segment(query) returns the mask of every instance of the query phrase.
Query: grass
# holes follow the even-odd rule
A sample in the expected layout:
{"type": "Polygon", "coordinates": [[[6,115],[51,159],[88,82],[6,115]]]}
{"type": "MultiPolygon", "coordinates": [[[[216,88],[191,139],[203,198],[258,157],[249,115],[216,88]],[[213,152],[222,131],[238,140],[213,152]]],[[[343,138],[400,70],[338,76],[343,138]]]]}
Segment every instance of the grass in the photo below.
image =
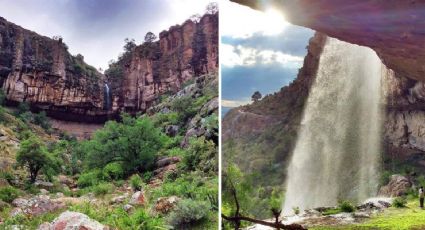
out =
{"type": "Polygon", "coordinates": [[[411,200],[407,203],[406,208],[398,208],[392,207],[386,210],[382,213],[378,214],[374,216],[370,219],[365,222],[358,224],[339,226],[325,226],[310,228],[316,230],[328,230],[345,229],[350,230],[371,229],[388,230],[392,229],[403,230],[414,230],[425,229],[425,210],[418,207],[418,200],[411,200]]]}

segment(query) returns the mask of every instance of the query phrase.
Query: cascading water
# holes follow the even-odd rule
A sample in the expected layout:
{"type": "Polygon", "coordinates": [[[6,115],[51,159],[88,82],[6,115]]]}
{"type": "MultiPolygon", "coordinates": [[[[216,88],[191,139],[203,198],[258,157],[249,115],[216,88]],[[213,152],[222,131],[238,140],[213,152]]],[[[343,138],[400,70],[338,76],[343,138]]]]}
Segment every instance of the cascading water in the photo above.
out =
{"type": "Polygon", "coordinates": [[[104,86],[104,93],[105,109],[108,110],[111,108],[111,96],[110,89],[107,83],[105,83],[104,86]]]}
{"type": "Polygon", "coordinates": [[[382,63],[373,50],[368,48],[347,43],[329,37],[322,53],[316,78],[309,95],[305,109],[298,138],[288,170],[287,185],[287,190],[283,209],[285,214],[293,214],[292,208],[297,207],[303,210],[316,207],[336,205],[339,200],[350,200],[354,202],[359,202],[376,195],[379,175],[381,123],[380,84],[382,63]]]}

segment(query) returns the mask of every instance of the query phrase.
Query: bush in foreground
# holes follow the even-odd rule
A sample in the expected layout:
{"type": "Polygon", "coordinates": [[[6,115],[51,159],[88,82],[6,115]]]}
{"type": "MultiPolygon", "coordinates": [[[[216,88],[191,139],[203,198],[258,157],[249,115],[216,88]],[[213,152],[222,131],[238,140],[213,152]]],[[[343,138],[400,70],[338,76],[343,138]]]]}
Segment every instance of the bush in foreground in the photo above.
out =
{"type": "Polygon", "coordinates": [[[209,207],[208,203],[201,201],[197,201],[189,199],[185,199],[180,201],[177,205],[175,211],[171,212],[168,218],[168,222],[176,228],[179,229],[186,228],[184,227],[195,225],[203,221],[207,217],[208,213],[209,207]]]}
{"type": "Polygon", "coordinates": [[[396,197],[392,202],[392,206],[397,208],[401,208],[406,207],[407,202],[405,198],[401,197],[396,197]]]}
{"type": "Polygon", "coordinates": [[[17,189],[11,186],[5,186],[7,187],[0,188],[0,200],[1,200],[5,202],[10,203],[20,195],[20,191],[17,189]]]}

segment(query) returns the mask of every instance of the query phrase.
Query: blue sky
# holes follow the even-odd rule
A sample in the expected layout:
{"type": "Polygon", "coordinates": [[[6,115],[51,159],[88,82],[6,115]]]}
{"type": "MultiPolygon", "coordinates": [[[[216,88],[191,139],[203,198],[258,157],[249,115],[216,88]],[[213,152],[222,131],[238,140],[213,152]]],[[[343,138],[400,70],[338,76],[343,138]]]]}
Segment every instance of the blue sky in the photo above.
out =
{"type": "Polygon", "coordinates": [[[298,70],[302,65],[309,39],[313,36],[314,31],[305,28],[292,25],[286,22],[283,15],[272,9],[266,10],[265,13],[252,10],[252,9],[224,0],[220,6],[220,26],[221,40],[220,53],[222,84],[222,107],[232,107],[244,104],[249,103],[251,95],[258,90],[264,95],[275,92],[292,81],[296,76],[298,70]]]}
{"type": "Polygon", "coordinates": [[[43,35],[51,37],[57,35],[61,35],[73,54],[81,53],[85,57],[85,61],[97,68],[101,67],[105,69],[108,65],[109,60],[117,58],[123,47],[125,37],[134,38],[137,43],[141,43],[146,33],[152,30],[156,35],[173,25],[182,23],[192,15],[197,13],[202,14],[207,4],[214,0],[96,0],[0,0],[0,16],[14,23],[43,35]]]}

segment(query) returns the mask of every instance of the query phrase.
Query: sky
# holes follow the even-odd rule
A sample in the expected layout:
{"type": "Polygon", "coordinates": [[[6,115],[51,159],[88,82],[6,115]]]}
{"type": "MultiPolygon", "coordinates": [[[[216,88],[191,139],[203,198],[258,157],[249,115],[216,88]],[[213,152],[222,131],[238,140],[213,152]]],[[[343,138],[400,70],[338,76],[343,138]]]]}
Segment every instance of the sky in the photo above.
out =
{"type": "Polygon", "coordinates": [[[251,99],[251,95],[258,90],[264,95],[278,91],[282,87],[292,82],[295,78],[307,52],[306,48],[309,40],[315,32],[309,29],[289,24],[281,14],[273,9],[268,9],[264,12],[256,11],[244,6],[228,1],[222,1],[220,4],[220,32],[221,36],[220,55],[222,83],[222,103],[224,113],[230,108],[249,103],[251,99]]]}
{"type": "Polygon", "coordinates": [[[203,14],[208,3],[215,0],[107,0],[0,0],[0,16],[16,24],[45,36],[52,37],[59,34],[69,47],[69,51],[74,55],[81,53],[87,63],[97,68],[106,69],[110,60],[117,59],[118,55],[122,52],[125,38],[134,38],[137,44],[143,43],[144,35],[150,31],[158,35],[160,31],[168,29],[172,25],[181,24],[193,14],[203,14]]]}

